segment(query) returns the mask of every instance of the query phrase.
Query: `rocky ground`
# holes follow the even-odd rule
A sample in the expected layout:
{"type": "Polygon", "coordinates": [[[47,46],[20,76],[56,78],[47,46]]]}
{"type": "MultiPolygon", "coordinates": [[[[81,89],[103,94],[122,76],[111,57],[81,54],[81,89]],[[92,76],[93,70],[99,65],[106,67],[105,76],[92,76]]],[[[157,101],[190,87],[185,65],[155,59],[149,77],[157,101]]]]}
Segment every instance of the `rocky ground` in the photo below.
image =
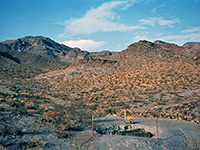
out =
{"type": "MultiPolygon", "coordinates": [[[[47,149],[54,150],[77,149],[87,149],[102,150],[107,149],[111,150],[126,149],[141,149],[145,150],[160,149],[171,149],[178,150],[199,149],[200,145],[200,128],[199,124],[187,122],[182,120],[176,120],[158,119],[158,132],[159,140],[156,135],[155,118],[133,118],[133,122],[131,125],[131,130],[138,129],[143,129],[147,132],[151,132],[152,136],[151,138],[135,136],[129,136],[115,135],[103,134],[96,132],[99,128],[103,129],[107,129],[113,130],[117,127],[122,127],[129,126],[129,124],[125,124],[122,118],[114,116],[109,116],[102,118],[96,118],[94,121],[94,138],[92,141],[92,129],[91,124],[82,130],[73,131],[69,132],[65,131],[60,131],[54,128],[51,119],[42,119],[41,116],[25,115],[21,115],[12,115],[12,118],[6,119],[10,121],[3,120],[3,124],[1,126],[1,130],[0,141],[4,143],[4,149],[47,149]]],[[[9,117],[9,114],[3,114],[5,120],[5,116],[9,117]]],[[[3,118],[1,113],[1,122],[3,118]]],[[[129,130],[128,128],[123,130],[129,130]]]]}
{"type": "MultiPolygon", "coordinates": [[[[155,119],[150,119],[134,118],[133,127],[138,128],[142,128],[147,131],[152,133],[154,135],[152,138],[148,138],[133,136],[106,135],[104,135],[94,132],[94,139],[92,142],[91,137],[92,133],[91,128],[77,133],[73,137],[69,138],[65,138],[57,140],[57,139],[52,140],[54,135],[50,134],[45,138],[48,139],[50,144],[48,144],[50,150],[51,149],[95,149],[95,150],[100,149],[100,150],[107,149],[119,150],[122,149],[141,149],[145,150],[152,149],[172,149],[176,150],[180,149],[184,150],[185,149],[198,149],[200,146],[200,126],[196,124],[189,123],[184,121],[171,121],[163,119],[159,119],[159,140],[156,139],[155,132],[155,119]]],[[[112,119],[114,118],[108,119],[107,118],[96,122],[96,127],[98,124],[97,122],[101,122],[103,127],[104,126],[123,125],[123,121],[120,119],[112,119]]],[[[43,138],[45,137],[43,134],[43,138]]]]}

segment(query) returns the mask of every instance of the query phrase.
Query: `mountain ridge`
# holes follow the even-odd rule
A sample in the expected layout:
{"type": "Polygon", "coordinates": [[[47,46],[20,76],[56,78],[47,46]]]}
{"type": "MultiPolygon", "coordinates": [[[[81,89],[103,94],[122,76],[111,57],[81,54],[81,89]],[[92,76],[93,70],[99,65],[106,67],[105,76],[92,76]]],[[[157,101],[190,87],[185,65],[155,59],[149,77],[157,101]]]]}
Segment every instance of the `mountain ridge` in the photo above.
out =
{"type": "Polygon", "coordinates": [[[191,45],[200,45],[200,42],[187,42],[183,44],[183,48],[184,47],[191,45]]]}
{"type": "Polygon", "coordinates": [[[112,53],[110,52],[98,52],[94,53],[86,51],[84,51],[79,48],[72,48],[63,44],[58,43],[49,38],[41,36],[28,36],[14,40],[8,40],[1,42],[0,43],[0,47],[9,49],[13,51],[16,51],[24,53],[30,53],[43,56],[49,57],[59,60],[63,62],[74,63],[78,62],[78,60],[92,56],[97,55],[112,55],[112,53]]]}

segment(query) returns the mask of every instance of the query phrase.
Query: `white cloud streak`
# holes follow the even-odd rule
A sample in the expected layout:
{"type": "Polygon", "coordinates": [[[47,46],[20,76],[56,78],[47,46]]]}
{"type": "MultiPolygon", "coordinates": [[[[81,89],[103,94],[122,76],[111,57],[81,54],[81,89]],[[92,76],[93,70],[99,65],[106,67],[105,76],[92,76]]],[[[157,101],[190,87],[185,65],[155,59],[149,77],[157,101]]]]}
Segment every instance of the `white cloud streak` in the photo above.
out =
{"type": "Polygon", "coordinates": [[[175,24],[180,22],[180,20],[176,18],[176,19],[171,20],[163,19],[163,17],[151,17],[151,18],[138,20],[142,23],[140,24],[152,26],[158,25],[163,26],[173,26],[175,24]]]}
{"type": "Polygon", "coordinates": [[[153,12],[151,13],[156,13],[158,9],[163,8],[161,7],[165,7],[165,4],[163,4],[161,5],[156,7],[151,10],[153,12]]]}
{"type": "Polygon", "coordinates": [[[66,21],[65,24],[65,28],[64,33],[60,35],[60,37],[71,36],[79,34],[91,34],[97,32],[108,32],[119,31],[119,32],[136,30],[137,29],[142,29],[145,27],[139,26],[132,26],[120,23],[119,20],[120,16],[114,13],[114,10],[117,9],[125,10],[126,9],[134,4],[136,0],[125,0],[123,1],[116,1],[106,2],[96,8],[93,8],[86,12],[86,13],[83,17],[76,19],[71,19],[66,21]]]}
{"type": "Polygon", "coordinates": [[[71,41],[67,41],[63,42],[63,44],[73,48],[76,47],[77,47],[83,50],[92,50],[99,47],[103,46],[103,45],[106,43],[102,41],[96,42],[98,41],[88,40],[80,40],[76,41],[70,40],[71,41]]]}
{"type": "Polygon", "coordinates": [[[200,27],[194,27],[192,28],[183,30],[182,33],[189,33],[200,32],[200,27]]]}
{"type": "Polygon", "coordinates": [[[153,41],[151,40],[150,39],[147,35],[141,35],[143,36],[136,36],[134,39],[137,41],[142,40],[146,40],[153,41]]]}
{"type": "Polygon", "coordinates": [[[200,41],[200,33],[190,33],[192,34],[178,35],[174,35],[162,37],[161,39],[167,41],[173,42],[179,45],[182,45],[187,42],[191,42],[200,41]]]}

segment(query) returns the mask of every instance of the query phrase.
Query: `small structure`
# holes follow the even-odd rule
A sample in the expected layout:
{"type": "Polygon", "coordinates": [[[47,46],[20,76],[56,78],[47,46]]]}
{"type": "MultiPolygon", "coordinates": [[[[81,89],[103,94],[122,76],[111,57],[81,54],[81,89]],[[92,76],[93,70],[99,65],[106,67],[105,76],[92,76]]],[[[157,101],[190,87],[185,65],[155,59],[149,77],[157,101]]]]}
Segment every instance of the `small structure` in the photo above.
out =
{"type": "Polygon", "coordinates": [[[124,122],[126,123],[127,120],[126,115],[126,108],[124,108],[124,122]]]}

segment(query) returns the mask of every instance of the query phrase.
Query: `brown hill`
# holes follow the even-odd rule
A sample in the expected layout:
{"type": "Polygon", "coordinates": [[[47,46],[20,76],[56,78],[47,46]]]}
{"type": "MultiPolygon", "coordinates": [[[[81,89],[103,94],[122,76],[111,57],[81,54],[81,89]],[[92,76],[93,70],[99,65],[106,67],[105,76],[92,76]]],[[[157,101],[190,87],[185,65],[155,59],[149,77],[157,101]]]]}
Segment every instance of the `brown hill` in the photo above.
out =
{"type": "Polygon", "coordinates": [[[158,40],[153,42],[156,44],[158,44],[167,50],[171,51],[171,53],[175,54],[173,55],[179,54],[177,55],[182,55],[190,58],[194,60],[196,60],[200,58],[200,46],[199,42],[188,42],[183,45],[184,46],[179,46],[175,44],[171,43],[168,43],[161,41],[158,40]]]}
{"type": "Polygon", "coordinates": [[[198,47],[191,47],[190,49],[178,50],[167,47],[146,41],[140,41],[132,44],[126,50],[116,53],[113,55],[104,57],[100,56],[95,56],[83,59],[82,59],[77,63],[70,66],[65,69],[59,70],[38,75],[36,78],[17,82],[13,82],[6,86],[10,87],[13,83],[14,90],[23,91],[23,93],[29,93],[29,92],[41,95],[49,96],[64,100],[68,100],[72,103],[83,103],[95,113],[116,113],[120,115],[122,108],[126,107],[130,112],[134,110],[134,114],[144,116],[144,111],[147,109],[153,109],[157,104],[161,111],[173,115],[174,110],[180,113],[180,117],[184,118],[184,114],[190,120],[196,119],[200,116],[198,111],[199,103],[199,96],[198,89],[200,89],[200,66],[199,59],[192,59],[189,55],[194,51],[199,52],[198,47]],[[185,106],[181,109],[176,106],[183,105],[185,106]],[[186,109],[192,110],[188,113],[186,109]]]}
{"type": "MultiPolygon", "coordinates": [[[[182,55],[185,50],[174,50],[164,46],[145,41],[140,41],[129,46],[126,50],[107,57],[93,57],[81,60],[76,64],[69,67],[61,71],[56,71],[52,73],[49,73],[38,76],[38,81],[41,82],[44,80],[49,83],[54,83],[45,92],[50,95],[64,99],[69,99],[73,101],[80,101],[91,107],[97,112],[103,111],[115,113],[119,113],[121,111],[121,107],[125,107],[131,110],[138,111],[138,113],[146,109],[154,108],[157,104],[161,107],[160,111],[171,108],[169,112],[169,113],[173,113],[171,110],[176,109],[177,104],[181,104],[190,102],[191,98],[199,99],[198,94],[193,97],[188,98],[188,96],[179,97],[179,94],[188,91],[200,88],[199,80],[200,78],[200,68],[198,59],[195,61],[188,57],[182,55]],[[46,80],[47,76],[49,80],[46,80]]],[[[199,116],[196,109],[194,109],[195,116],[199,116]]],[[[187,116],[191,118],[193,116],[187,116]]]]}

